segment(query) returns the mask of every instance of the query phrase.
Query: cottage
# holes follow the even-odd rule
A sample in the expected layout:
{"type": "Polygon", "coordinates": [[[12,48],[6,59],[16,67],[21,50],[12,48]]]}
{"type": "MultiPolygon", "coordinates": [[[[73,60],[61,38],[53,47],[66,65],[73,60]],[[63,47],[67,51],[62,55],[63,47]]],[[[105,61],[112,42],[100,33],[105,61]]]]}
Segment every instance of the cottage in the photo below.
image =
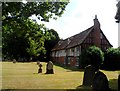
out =
{"type": "Polygon", "coordinates": [[[52,60],[56,63],[62,64],[67,66],[71,66],[76,67],[74,66],[79,66],[79,56],[80,56],[82,51],[87,48],[94,45],[100,48],[104,51],[109,48],[112,47],[112,46],[105,36],[100,28],[100,24],[97,18],[97,16],[95,16],[94,23],[94,25],[86,30],[79,33],[64,40],[60,40],[54,47],[51,51],[51,56],[52,60]]]}

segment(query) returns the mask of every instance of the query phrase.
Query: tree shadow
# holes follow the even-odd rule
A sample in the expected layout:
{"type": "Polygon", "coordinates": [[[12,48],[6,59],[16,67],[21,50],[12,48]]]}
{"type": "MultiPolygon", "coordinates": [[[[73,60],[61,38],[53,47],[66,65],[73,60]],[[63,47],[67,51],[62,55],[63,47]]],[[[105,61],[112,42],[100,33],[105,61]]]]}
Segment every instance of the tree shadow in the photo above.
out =
{"type": "Polygon", "coordinates": [[[40,74],[38,73],[32,73],[35,74],[40,74]]]}
{"type": "Polygon", "coordinates": [[[87,86],[81,85],[75,88],[77,89],[75,90],[80,91],[92,91],[92,87],[91,86],[87,86]]]}
{"type": "Polygon", "coordinates": [[[110,79],[109,82],[109,87],[115,91],[118,91],[118,79],[110,79]]]}
{"type": "Polygon", "coordinates": [[[79,67],[72,67],[63,65],[57,64],[53,64],[56,66],[58,66],[63,68],[69,71],[66,72],[77,71],[84,72],[84,69],[80,69],[79,67]]]}

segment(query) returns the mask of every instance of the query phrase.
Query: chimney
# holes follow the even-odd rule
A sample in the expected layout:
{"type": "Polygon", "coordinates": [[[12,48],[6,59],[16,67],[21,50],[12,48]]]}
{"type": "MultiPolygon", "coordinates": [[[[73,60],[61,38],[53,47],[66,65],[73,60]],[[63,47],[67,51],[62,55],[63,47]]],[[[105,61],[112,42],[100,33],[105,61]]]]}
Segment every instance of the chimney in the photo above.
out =
{"type": "Polygon", "coordinates": [[[97,18],[97,15],[95,15],[94,24],[94,28],[93,35],[94,45],[98,47],[101,47],[101,43],[100,34],[100,24],[97,18]]]}
{"type": "Polygon", "coordinates": [[[100,29],[100,24],[97,18],[97,15],[95,15],[94,24],[94,28],[96,29],[100,29]]]}

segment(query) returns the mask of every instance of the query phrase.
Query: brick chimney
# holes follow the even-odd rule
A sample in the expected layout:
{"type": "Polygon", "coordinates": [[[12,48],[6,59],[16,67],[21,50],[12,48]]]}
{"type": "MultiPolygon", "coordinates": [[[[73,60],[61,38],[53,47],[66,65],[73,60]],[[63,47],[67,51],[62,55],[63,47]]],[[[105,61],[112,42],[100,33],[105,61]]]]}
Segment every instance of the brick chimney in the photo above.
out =
{"type": "Polygon", "coordinates": [[[97,18],[97,15],[95,15],[94,24],[93,37],[94,45],[98,46],[96,47],[101,47],[101,43],[100,34],[100,24],[97,18]]]}

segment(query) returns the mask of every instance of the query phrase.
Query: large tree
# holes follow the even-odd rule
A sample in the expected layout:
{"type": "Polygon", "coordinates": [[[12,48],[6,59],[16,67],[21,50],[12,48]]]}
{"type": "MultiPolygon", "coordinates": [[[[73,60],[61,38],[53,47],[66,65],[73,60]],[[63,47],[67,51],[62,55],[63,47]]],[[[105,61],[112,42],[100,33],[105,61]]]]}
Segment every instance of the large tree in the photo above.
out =
{"type": "Polygon", "coordinates": [[[28,18],[31,17],[34,13],[38,19],[42,21],[49,22],[49,19],[52,18],[56,19],[56,17],[61,16],[63,13],[68,2],[29,2],[25,3],[21,2],[2,2],[2,26],[3,34],[2,38],[3,44],[2,43],[3,49],[3,54],[4,54],[11,58],[16,58],[16,59],[20,57],[40,56],[41,54],[45,54],[46,50],[45,51],[44,43],[46,39],[44,35],[44,31],[47,31],[46,27],[42,24],[39,25],[28,18]]]}
{"type": "Polygon", "coordinates": [[[54,29],[50,29],[50,30],[45,32],[46,39],[45,40],[45,48],[47,51],[46,52],[46,56],[47,58],[45,59],[50,60],[50,54],[53,47],[57,44],[60,39],[58,34],[54,29]]]}
{"type": "Polygon", "coordinates": [[[14,18],[14,19],[18,19],[23,18],[28,19],[28,17],[32,16],[34,13],[37,17],[37,18],[43,21],[49,21],[50,18],[54,18],[58,16],[61,16],[63,13],[67,4],[69,3],[67,2],[29,2],[25,3],[21,2],[3,2],[2,5],[2,21],[9,21],[9,19],[14,18]],[[12,17],[9,17],[10,16],[12,17]]]}

